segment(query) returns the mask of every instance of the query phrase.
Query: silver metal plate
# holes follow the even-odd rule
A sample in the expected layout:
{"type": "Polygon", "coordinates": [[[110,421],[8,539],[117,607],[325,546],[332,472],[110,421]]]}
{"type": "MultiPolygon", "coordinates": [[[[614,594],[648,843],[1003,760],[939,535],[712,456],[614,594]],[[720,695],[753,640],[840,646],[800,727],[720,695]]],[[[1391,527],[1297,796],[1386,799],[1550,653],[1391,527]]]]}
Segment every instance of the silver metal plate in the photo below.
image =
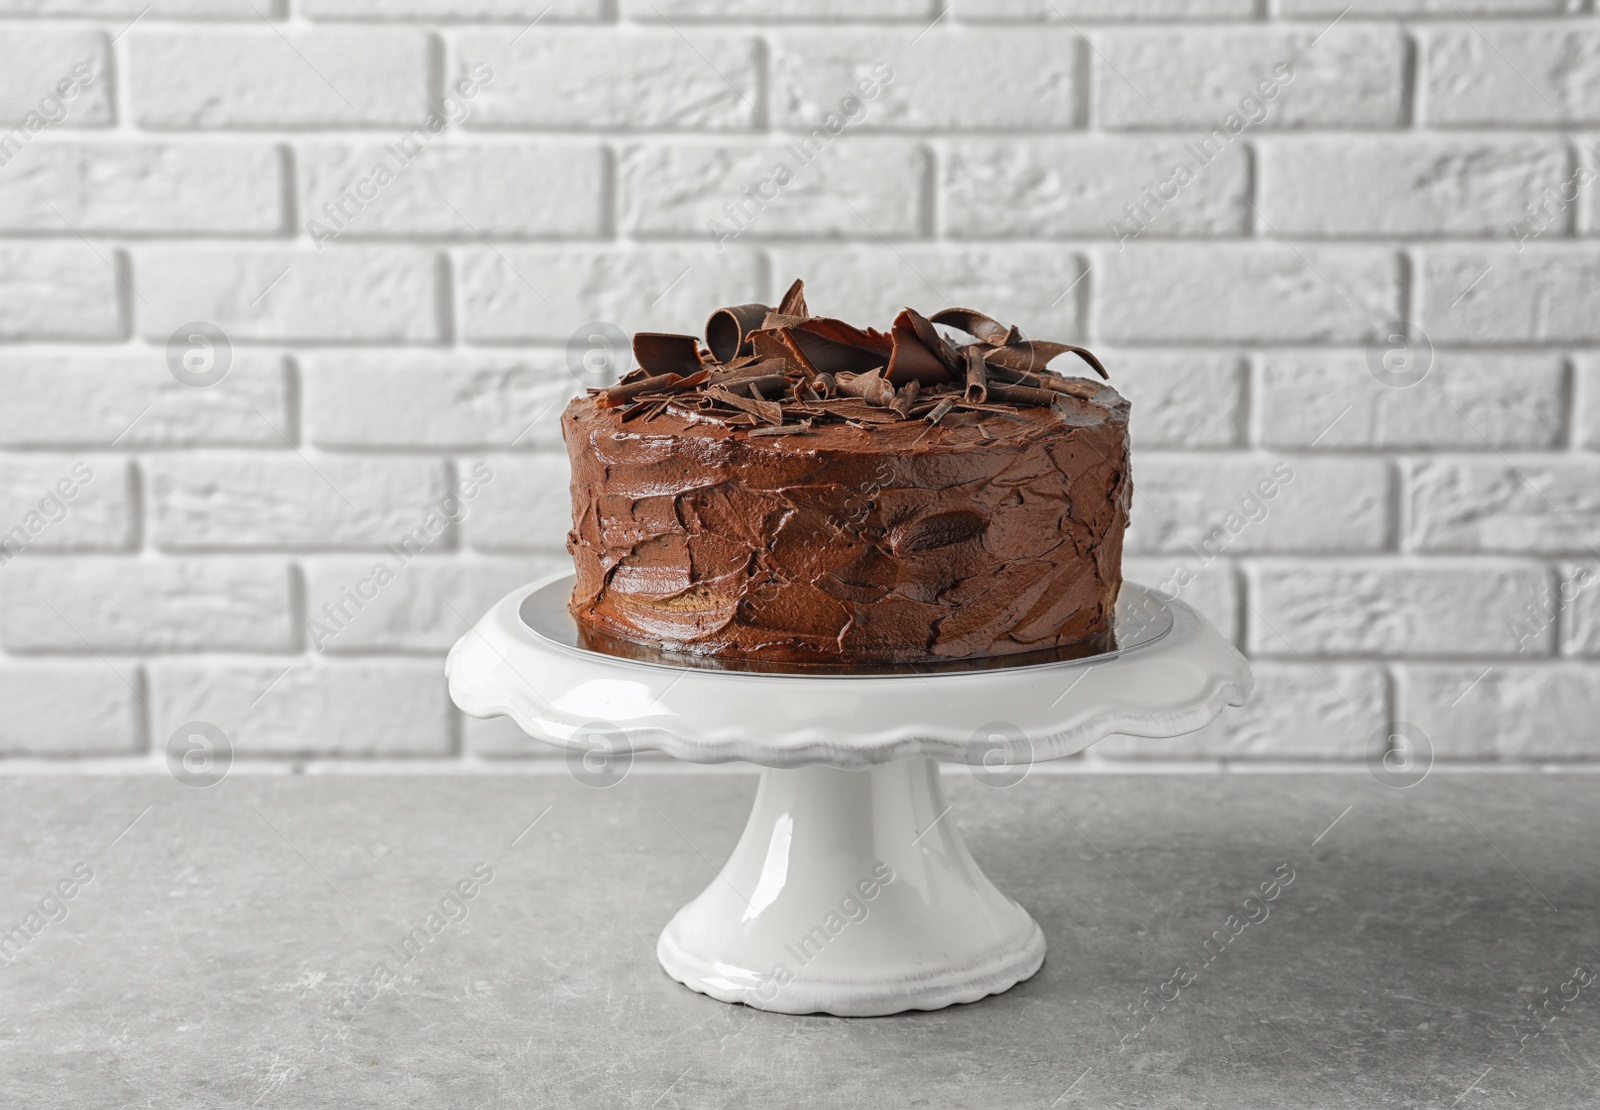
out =
{"type": "Polygon", "coordinates": [[[674,670],[694,669],[719,672],[839,678],[923,677],[964,672],[1087,665],[1124,655],[1158,641],[1173,628],[1173,612],[1159,594],[1145,586],[1124,581],[1114,610],[1112,640],[1115,646],[1105,649],[1090,645],[1076,645],[1042,651],[945,662],[841,666],[795,664],[728,659],[662,650],[607,637],[605,651],[585,645],[568,606],[576,575],[570,575],[547,582],[524,598],[519,607],[520,620],[532,634],[555,647],[588,656],[599,656],[674,670]]]}

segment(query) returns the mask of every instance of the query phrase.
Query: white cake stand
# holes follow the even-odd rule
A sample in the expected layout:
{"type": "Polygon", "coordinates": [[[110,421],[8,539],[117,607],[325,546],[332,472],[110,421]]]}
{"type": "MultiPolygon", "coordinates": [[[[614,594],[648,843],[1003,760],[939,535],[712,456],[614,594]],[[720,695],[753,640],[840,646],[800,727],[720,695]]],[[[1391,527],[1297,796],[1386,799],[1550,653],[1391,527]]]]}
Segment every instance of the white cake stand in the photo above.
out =
{"type": "Polygon", "coordinates": [[[964,846],[941,790],[937,760],[968,763],[983,782],[1006,787],[1022,777],[1031,763],[1070,755],[1111,734],[1167,738],[1196,729],[1248,697],[1252,675],[1240,654],[1188,606],[1125,583],[1116,613],[1117,650],[1079,659],[1028,660],[981,669],[887,668],[868,674],[773,673],[684,664],[683,657],[625,658],[582,648],[566,605],[573,577],[561,574],[519,589],[498,602],[451,650],[446,666],[452,700],[476,717],[508,716],[532,736],[580,753],[656,750],[696,763],[744,760],[764,767],[752,813],[728,864],[701,894],[677,913],[658,939],[657,958],[673,979],[717,999],[780,1012],[870,1016],[970,1002],[1008,989],[1041,967],[1046,943],[1032,916],[990,882],[964,846]]]}

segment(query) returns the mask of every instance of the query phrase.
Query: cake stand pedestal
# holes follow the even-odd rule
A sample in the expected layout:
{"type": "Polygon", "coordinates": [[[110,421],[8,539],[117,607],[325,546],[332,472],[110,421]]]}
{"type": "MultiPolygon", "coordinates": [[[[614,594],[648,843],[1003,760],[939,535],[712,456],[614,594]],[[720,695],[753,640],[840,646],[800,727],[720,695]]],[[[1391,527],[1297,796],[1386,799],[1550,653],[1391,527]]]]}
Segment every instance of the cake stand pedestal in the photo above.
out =
{"type": "Polygon", "coordinates": [[[938,760],[968,764],[979,781],[1001,789],[1020,781],[1032,763],[1074,753],[1110,734],[1166,738],[1197,729],[1247,698],[1252,680],[1246,660],[1192,609],[1132,583],[1124,584],[1116,615],[1117,649],[1078,659],[1027,660],[975,668],[901,667],[854,674],[788,673],[683,664],[683,657],[623,658],[583,648],[565,604],[573,579],[561,574],[515,591],[496,604],[452,649],[446,667],[452,699],[468,715],[510,717],[530,735],[568,749],[575,760],[610,760],[650,748],[693,762],[749,761],[764,767],[751,816],[726,868],[664,928],[656,956],[671,977],[714,998],[779,1012],[869,1016],[940,1008],[1001,992],[1038,971],[1046,952],[1043,933],[1025,910],[991,883],[963,844],[940,786],[938,760]]]}

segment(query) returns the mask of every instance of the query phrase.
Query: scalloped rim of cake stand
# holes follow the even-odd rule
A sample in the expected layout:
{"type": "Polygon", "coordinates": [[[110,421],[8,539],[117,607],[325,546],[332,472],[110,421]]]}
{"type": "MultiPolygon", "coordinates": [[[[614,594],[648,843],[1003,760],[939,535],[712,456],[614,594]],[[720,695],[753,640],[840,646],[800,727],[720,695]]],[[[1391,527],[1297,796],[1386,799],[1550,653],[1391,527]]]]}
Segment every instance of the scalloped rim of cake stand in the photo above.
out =
{"type": "Polygon", "coordinates": [[[508,716],[530,735],[575,752],[591,751],[597,729],[623,736],[632,750],[658,750],[681,760],[700,763],[743,761],[777,769],[819,763],[850,769],[920,757],[969,763],[983,754],[973,741],[1007,725],[1026,738],[1026,750],[1014,762],[1036,762],[1070,755],[1111,734],[1157,738],[1192,732],[1248,698],[1252,684],[1250,667],[1241,654],[1187,604],[1125,581],[1117,610],[1171,615],[1168,631],[1107,655],[990,669],[883,675],[791,674],[669,667],[577,648],[537,634],[521,617],[522,604],[533,592],[573,577],[569,571],[548,576],[502,597],[453,647],[446,662],[450,696],[463,711],[475,717],[508,716]]]}

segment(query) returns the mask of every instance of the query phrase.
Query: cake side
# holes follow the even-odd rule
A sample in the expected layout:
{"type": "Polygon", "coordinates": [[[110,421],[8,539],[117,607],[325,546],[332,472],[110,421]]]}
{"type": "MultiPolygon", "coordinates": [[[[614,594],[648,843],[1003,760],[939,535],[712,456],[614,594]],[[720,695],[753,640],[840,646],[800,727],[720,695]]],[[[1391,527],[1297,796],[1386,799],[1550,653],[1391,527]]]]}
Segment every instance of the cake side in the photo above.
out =
{"type": "Polygon", "coordinates": [[[573,529],[567,542],[579,575],[571,608],[581,627],[667,650],[799,664],[939,661],[1014,654],[1078,643],[1108,634],[1120,580],[1121,547],[1130,501],[1126,401],[1109,386],[1079,379],[1077,393],[1051,405],[948,413],[934,428],[920,419],[876,425],[826,424],[802,435],[764,436],[664,412],[647,421],[623,421],[622,410],[575,398],[562,417],[563,432],[572,460],[573,529]]]}

